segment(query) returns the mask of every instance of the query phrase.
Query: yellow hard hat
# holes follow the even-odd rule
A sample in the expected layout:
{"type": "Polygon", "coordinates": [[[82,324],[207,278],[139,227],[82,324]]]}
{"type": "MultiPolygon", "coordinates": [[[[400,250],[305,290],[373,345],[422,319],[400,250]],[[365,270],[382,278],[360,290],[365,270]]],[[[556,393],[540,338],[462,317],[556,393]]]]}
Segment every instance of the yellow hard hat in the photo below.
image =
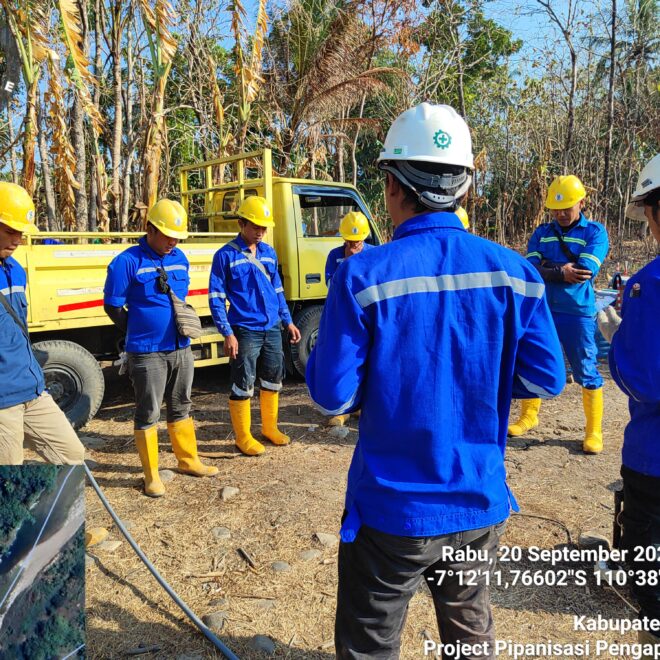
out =
{"type": "Polygon", "coordinates": [[[363,241],[369,236],[370,230],[368,221],[365,215],[358,211],[351,211],[342,218],[339,229],[340,236],[348,241],[363,241]]]}
{"type": "Polygon", "coordinates": [[[161,199],[152,206],[147,215],[147,221],[154,226],[164,234],[172,238],[180,239],[184,239],[188,238],[188,221],[187,214],[183,206],[179,202],[168,199],[161,199]]]}
{"type": "Polygon", "coordinates": [[[272,211],[266,199],[259,196],[249,196],[241,204],[236,213],[239,217],[259,226],[268,228],[275,226],[272,211]]]}
{"type": "Polygon", "coordinates": [[[546,208],[553,210],[569,209],[586,197],[586,192],[582,183],[578,177],[574,175],[568,175],[564,176],[556,176],[549,187],[545,204],[546,208]]]}
{"type": "Polygon", "coordinates": [[[466,211],[463,207],[459,206],[455,211],[455,213],[458,217],[462,223],[464,228],[467,229],[469,228],[469,219],[468,215],[466,211]]]}
{"type": "Polygon", "coordinates": [[[4,224],[16,231],[27,234],[33,234],[39,231],[35,224],[35,208],[33,200],[24,188],[16,184],[8,182],[0,182],[0,223],[4,224]]]}

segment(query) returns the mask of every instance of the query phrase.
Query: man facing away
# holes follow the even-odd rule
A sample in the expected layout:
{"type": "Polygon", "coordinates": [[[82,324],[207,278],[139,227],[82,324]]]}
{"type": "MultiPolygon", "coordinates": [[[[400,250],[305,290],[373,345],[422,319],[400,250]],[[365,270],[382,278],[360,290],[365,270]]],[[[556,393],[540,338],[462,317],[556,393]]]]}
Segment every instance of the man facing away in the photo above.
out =
{"type": "Polygon", "coordinates": [[[335,273],[321,321],[318,339],[308,364],[307,381],[311,396],[326,415],[343,414],[361,408],[358,440],[349,472],[339,555],[339,577],[335,640],[338,658],[397,658],[408,603],[422,580],[430,581],[442,643],[461,642],[486,645],[489,657],[494,657],[494,632],[487,581],[506,519],[518,507],[507,485],[504,461],[509,397],[552,397],[561,391],[565,378],[557,336],[544,295],[544,286],[535,268],[514,252],[466,232],[455,212],[470,187],[473,158],[469,128],[452,107],[423,103],[401,114],[390,129],[378,162],[385,175],[385,203],[395,228],[393,242],[350,258],[335,273]],[[487,558],[464,562],[455,551],[469,547],[487,558]],[[479,576],[474,587],[460,581],[469,569],[479,576]],[[441,582],[436,571],[447,570],[441,582]]]}

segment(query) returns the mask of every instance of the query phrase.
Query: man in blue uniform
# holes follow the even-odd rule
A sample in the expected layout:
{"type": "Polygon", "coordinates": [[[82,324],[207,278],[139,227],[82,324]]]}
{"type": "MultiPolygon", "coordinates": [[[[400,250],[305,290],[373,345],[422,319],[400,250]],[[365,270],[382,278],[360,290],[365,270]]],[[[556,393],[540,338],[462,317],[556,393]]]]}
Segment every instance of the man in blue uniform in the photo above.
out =
{"type": "Polygon", "coordinates": [[[181,472],[195,476],[212,476],[218,472],[217,468],[203,465],[198,457],[194,424],[190,415],[194,362],[188,337],[180,335],[177,328],[173,305],[169,292],[170,288],[180,300],[185,300],[189,286],[189,263],[185,255],[177,246],[178,241],[187,238],[187,214],[179,202],[164,199],[157,202],[147,213],[147,232],[138,243],[115,257],[108,267],[104,293],[104,309],[121,331],[126,333],[125,349],[128,361],[128,372],[133,384],[136,400],[134,419],[134,435],[144,474],[144,493],[151,497],[160,497],[166,492],[158,472],[158,424],[163,398],[166,402],[168,435],[181,472]]]}
{"type": "Polygon", "coordinates": [[[42,456],[46,461],[56,464],[81,464],[84,458],[84,448],[67,419],[45,388],[44,374],[33,353],[27,327],[26,272],[12,256],[21,243],[22,235],[37,233],[34,204],[26,190],[14,183],[0,182],[0,328],[0,465],[19,465],[23,463],[24,443],[42,456]]]}
{"type": "MultiPolygon", "coordinates": [[[[345,243],[331,250],[326,260],[325,273],[326,285],[330,287],[332,277],[341,263],[348,258],[365,250],[375,247],[365,241],[370,232],[368,221],[365,215],[360,212],[353,211],[346,214],[340,222],[339,232],[345,243]]],[[[328,426],[342,426],[351,418],[349,414],[331,416],[328,420],[328,426]]]]}
{"type": "MultiPolygon", "coordinates": [[[[595,305],[594,280],[609,250],[609,244],[606,230],[602,224],[587,219],[582,212],[586,192],[580,180],[573,175],[555,177],[548,190],[546,208],[550,209],[554,221],[538,226],[528,244],[527,259],[538,269],[546,284],[546,295],[560,340],[572,369],[576,381],[582,386],[583,404],[586,420],[586,429],[582,449],[587,455],[602,452],[603,380],[597,369],[597,347],[595,339],[595,305]]],[[[537,398],[522,402],[520,418],[507,429],[510,436],[520,436],[538,425],[538,417],[541,401],[537,398]]]]}
{"type": "Polygon", "coordinates": [[[229,401],[230,414],[238,448],[246,455],[253,456],[263,454],[265,447],[252,436],[250,400],[253,395],[256,376],[260,379],[261,434],[275,445],[287,445],[291,439],[278,429],[278,401],[284,375],[284,358],[282,344],[281,322],[285,325],[292,344],[300,341],[300,332],[293,322],[284,296],[275,249],[263,241],[267,229],[275,226],[271,210],[265,197],[251,196],[244,200],[237,211],[240,232],[235,239],[219,250],[214,256],[209,284],[209,304],[215,324],[224,337],[225,354],[230,357],[232,386],[229,401]],[[231,304],[227,312],[226,301],[231,304]]]}
{"type": "Polygon", "coordinates": [[[487,657],[494,657],[494,631],[487,583],[506,518],[518,507],[507,485],[504,458],[509,397],[557,396],[565,380],[560,348],[539,275],[532,265],[511,251],[466,232],[455,212],[470,187],[473,158],[469,128],[452,107],[422,103],[399,116],[389,131],[378,162],[386,177],[385,202],[395,228],[393,242],[346,260],[335,273],[320,324],[318,339],[307,366],[307,382],[312,398],[325,414],[342,414],[361,408],[358,440],[349,472],[339,555],[339,578],[335,641],[338,658],[397,657],[408,603],[423,579],[431,586],[442,643],[468,642],[487,646],[487,657]],[[465,560],[459,552],[468,547],[486,559],[465,560]],[[469,569],[479,578],[468,588],[460,578],[469,569]]]}
{"type": "Polygon", "coordinates": [[[342,218],[339,229],[340,236],[344,239],[344,244],[331,250],[327,257],[325,269],[325,276],[326,284],[329,288],[332,277],[341,263],[346,259],[365,250],[375,247],[365,241],[370,232],[368,221],[365,215],[358,211],[351,211],[342,218]]]}
{"type": "MultiPolygon", "coordinates": [[[[655,644],[660,651],[660,585],[657,578],[660,574],[660,343],[658,335],[660,323],[660,255],[627,281],[622,304],[622,320],[618,319],[612,307],[599,314],[599,325],[606,339],[612,343],[609,355],[610,371],[616,383],[629,398],[630,421],[625,429],[621,471],[624,491],[622,547],[628,550],[635,576],[631,581],[633,591],[641,607],[639,614],[645,628],[639,632],[639,642],[655,644]]],[[[660,153],[643,168],[626,214],[634,218],[647,220],[652,235],[660,244],[660,153]]],[[[652,653],[643,657],[655,657],[652,653]]]]}

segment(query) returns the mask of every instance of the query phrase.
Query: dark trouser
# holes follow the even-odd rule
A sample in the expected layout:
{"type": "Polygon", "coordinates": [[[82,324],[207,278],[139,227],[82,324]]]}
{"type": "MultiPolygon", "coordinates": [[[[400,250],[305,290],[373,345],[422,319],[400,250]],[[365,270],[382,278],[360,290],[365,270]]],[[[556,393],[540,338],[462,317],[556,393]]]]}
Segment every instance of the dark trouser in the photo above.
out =
{"type": "Polygon", "coordinates": [[[492,647],[495,638],[487,575],[495,566],[498,544],[506,522],[491,527],[427,538],[393,536],[362,525],[354,543],[340,543],[338,599],[335,627],[335,644],[338,658],[395,658],[399,655],[401,635],[410,599],[425,578],[432,594],[442,643],[487,644],[491,655],[480,655],[481,659],[495,657],[492,647]],[[488,559],[470,561],[440,560],[442,548],[464,549],[468,546],[473,550],[486,551],[488,559]],[[437,571],[454,571],[450,577],[445,573],[441,585],[437,571]],[[466,571],[476,571],[474,585],[466,571]]]}
{"type": "Polygon", "coordinates": [[[194,360],[190,347],[172,351],[147,353],[128,353],[128,372],[133,384],[136,402],[134,421],[134,429],[143,430],[158,424],[162,402],[165,398],[168,424],[183,420],[190,416],[192,383],[194,374],[194,360]]]}
{"type": "Polygon", "coordinates": [[[231,363],[231,374],[232,386],[230,399],[246,399],[253,396],[255,380],[259,376],[261,388],[277,392],[281,389],[284,372],[284,361],[280,323],[272,328],[266,331],[255,331],[237,326],[232,328],[238,342],[238,355],[231,363]]]}
{"type": "Polygon", "coordinates": [[[660,574],[660,477],[654,477],[643,474],[622,466],[621,471],[624,489],[624,508],[622,516],[623,531],[622,538],[622,548],[628,550],[628,559],[633,570],[640,572],[631,579],[632,590],[641,608],[639,616],[660,621],[660,587],[657,579],[660,574]],[[643,548],[643,561],[634,561],[636,554],[642,552],[639,548],[643,548]],[[648,574],[648,580],[644,580],[640,573],[648,574]],[[642,586],[640,582],[651,582],[642,586]]]}

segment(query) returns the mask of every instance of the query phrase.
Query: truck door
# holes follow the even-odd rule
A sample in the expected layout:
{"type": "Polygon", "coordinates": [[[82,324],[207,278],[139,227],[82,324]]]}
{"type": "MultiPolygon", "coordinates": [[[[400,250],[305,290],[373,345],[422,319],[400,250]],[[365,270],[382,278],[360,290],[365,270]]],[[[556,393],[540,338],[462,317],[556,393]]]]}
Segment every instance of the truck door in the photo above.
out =
{"type": "Polygon", "coordinates": [[[353,190],[346,188],[312,185],[295,185],[293,189],[294,205],[298,246],[300,289],[300,299],[324,299],[327,295],[327,287],[325,281],[325,264],[330,251],[344,242],[339,233],[339,225],[343,216],[350,211],[360,211],[366,215],[372,226],[372,231],[366,242],[376,245],[380,243],[379,237],[374,230],[369,212],[358,194],[353,190]]]}

